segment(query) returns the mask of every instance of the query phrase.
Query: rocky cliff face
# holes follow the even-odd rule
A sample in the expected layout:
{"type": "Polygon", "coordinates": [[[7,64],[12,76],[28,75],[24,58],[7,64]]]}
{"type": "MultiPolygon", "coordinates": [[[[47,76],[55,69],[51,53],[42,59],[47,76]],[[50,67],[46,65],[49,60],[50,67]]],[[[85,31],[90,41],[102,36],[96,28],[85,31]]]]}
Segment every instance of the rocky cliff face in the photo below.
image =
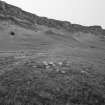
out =
{"type": "Polygon", "coordinates": [[[40,17],[34,14],[24,11],[21,9],[15,6],[8,4],[3,1],[0,1],[0,19],[4,19],[9,20],[7,19],[12,20],[10,21],[18,24],[22,26],[29,26],[31,28],[35,28],[36,25],[43,25],[49,27],[53,27],[59,29],[64,29],[71,32],[76,32],[81,31],[87,33],[91,33],[105,35],[105,31],[104,28],[103,30],[101,26],[84,26],[76,24],[71,24],[70,22],[66,21],[61,21],[53,19],[49,19],[45,17],[40,17]]]}

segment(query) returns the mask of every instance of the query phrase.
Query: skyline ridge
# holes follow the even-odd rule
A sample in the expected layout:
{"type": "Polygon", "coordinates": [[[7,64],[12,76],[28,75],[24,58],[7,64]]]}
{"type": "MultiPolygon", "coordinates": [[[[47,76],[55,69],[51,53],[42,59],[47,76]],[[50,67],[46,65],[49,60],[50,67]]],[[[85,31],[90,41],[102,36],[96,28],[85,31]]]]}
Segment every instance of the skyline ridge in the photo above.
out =
{"type": "Polygon", "coordinates": [[[45,17],[41,17],[35,14],[28,12],[25,11],[19,7],[15,6],[12,5],[7,3],[4,1],[0,0],[0,9],[1,7],[0,15],[2,14],[6,16],[3,16],[8,18],[8,16],[10,16],[9,19],[12,15],[12,19],[13,17],[16,21],[16,18],[18,18],[22,20],[23,22],[23,20],[27,21],[28,24],[34,25],[36,24],[45,25],[49,27],[62,28],[63,28],[69,31],[84,31],[89,32],[89,31],[93,33],[95,33],[95,31],[98,31],[98,35],[100,33],[105,35],[105,29],[103,28],[101,27],[103,26],[96,25],[90,26],[86,26],[78,24],[72,24],[71,22],[67,21],[65,21],[54,19],[49,18],[45,17]]]}

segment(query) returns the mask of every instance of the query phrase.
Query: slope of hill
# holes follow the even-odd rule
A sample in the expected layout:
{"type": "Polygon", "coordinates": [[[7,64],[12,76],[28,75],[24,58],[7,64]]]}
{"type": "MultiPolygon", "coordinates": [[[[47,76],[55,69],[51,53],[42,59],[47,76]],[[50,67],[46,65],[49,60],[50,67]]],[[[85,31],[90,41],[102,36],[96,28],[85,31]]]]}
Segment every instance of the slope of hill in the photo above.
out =
{"type": "Polygon", "coordinates": [[[0,34],[1,39],[0,43],[1,47],[0,48],[5,50],[6,49],[10,50],[14,49],[31,49],[39,47],[39,49],[43,47],[40,46],[44,46],[43,49],[46,45],[48,49],[49,47],[47,46],[52,46],[57,44],[68,45],[73,45],[73,44],[78,46],[80,45],[81,47],[85,47],[89,46],[85,44],[89,43],[93,43],[93,47],[94,45],[98,46],[100,44],[102,47],[102,49],[104,45],[104,41],[99,41],[104,39],[105,30],[100,26],[91,26],[89,27],[83,26],[76,24],[71,24],[71,23],[66,21],[62,21],[51,19],[49,19],[45,17],[40,17],[31,13],[26,12],[19,8],[6,3],[2,1],[0,1],[0,24],[1,22],[0,29],[0,34]],[[12,32],[15,35],[11,35],[12,32]]]}
{"type": "MultiPolygon", "coordinates": [[[[105,56],[104,58],[105,50],[105,30],[100,26],[89,26],[89,27],[76,24],[71,24],[70,22],[51,19],[49,19],[45,17],[40,17],[31,13],[26,12],[19,8],[6,3],[2,1],[0,1],[0,51],[22,51],[20,50],[26,51],[30,51],[30,54],[33,49],[35,53],[42,53],[44,52],[48,54],[50,59],[56,60],[57,59],[63,58],[67,58],[71,57],[71,60],[80,61],[88,61],[94,63],[98,64],[102,66],[102,70],[104,67],[104,62],[105,56]],[[103,65],[101,64],[103,61],[103,65]]],[[[100,66],[99,67],[101,70],[100,66]]]]}

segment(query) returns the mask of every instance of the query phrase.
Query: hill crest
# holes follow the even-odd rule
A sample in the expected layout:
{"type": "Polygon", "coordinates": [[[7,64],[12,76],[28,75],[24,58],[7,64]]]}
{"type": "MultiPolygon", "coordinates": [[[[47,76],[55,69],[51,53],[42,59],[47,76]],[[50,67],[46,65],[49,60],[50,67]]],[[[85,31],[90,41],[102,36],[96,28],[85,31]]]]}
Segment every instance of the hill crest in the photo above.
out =
{"type": "Polygon", "coordinates": [[[43,25],[49,27],[51,27],[59,29],[64,29],[71,32],[82,32],[89,33],[98,34],[105,35],[105,31],[102,27],[97,25],[93,26],[84,26],[77,24],[73,24],[67,21],[63,21],[52,19],[50,19],[46,17],[41,17],[37,15],[27,12],[18,7],[11,5],[3,1],[0,1],[0,19],[9,19],[16,22],[17,23],[21,24],[19,25],[24,25],[22,24],[30,26],[31,28],[35,28],[36,25],[43,25]]]}

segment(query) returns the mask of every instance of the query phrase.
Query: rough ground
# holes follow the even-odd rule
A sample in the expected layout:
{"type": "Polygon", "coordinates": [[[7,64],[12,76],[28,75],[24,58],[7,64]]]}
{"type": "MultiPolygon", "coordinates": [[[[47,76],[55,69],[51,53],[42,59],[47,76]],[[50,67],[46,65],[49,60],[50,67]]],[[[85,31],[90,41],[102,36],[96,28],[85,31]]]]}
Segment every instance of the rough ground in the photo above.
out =
{"type": "Polygon", "coordinates": [[[100,26],[90,26],[88,27],[75,24],[71,24],[70,22],[51,19],[44,17],[40,17],[36,15],[26,12],[14,6],[8,4],[4,2],[0,1],[0,105],[105,105],[105,30],[100,26]]]}
{"type": "Polygon", "coordinates": [[[42,56],[42,60],[40,56],[41,61],[40,59],[39,61],[38,58],[34,56],[28,56],[18,55],[12,54],[15,56],[9,56],[3,57],[3,55],[0,59],[0,104],[3,105],[105,105],[105,73],[99,72],[101,71],[96,71],[94,65],[87,63],[89,62],[83,63],[78,63],[65,60],[62,61],[52,62],[47,61],[49,59],[45,57],[43,62],[43,58],[42,56]],[[45,60],[49,63],[46,66],[45,60]]]}

